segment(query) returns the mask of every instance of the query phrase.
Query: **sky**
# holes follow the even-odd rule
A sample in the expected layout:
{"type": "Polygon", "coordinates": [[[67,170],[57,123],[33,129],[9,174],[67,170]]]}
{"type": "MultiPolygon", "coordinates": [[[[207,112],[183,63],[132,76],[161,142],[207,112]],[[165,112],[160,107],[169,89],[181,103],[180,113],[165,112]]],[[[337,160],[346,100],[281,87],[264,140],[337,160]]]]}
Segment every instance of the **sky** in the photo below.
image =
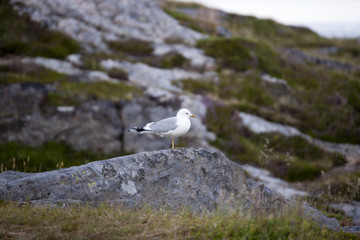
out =
{"type": "MultiPolygon", "coordinates": [[[[227,12],[236,13],[244,15],[250,15],[262,18],[269,18],[282,23],[290,25],[296,25],[309,27],[320,34],[327,37],[360,37],[360,0],[191,0],[191,2],[197,2],[207,6],[223,10],[227,12]]],[[[184,1],[188,0],[180,0],[184,1]]]]}

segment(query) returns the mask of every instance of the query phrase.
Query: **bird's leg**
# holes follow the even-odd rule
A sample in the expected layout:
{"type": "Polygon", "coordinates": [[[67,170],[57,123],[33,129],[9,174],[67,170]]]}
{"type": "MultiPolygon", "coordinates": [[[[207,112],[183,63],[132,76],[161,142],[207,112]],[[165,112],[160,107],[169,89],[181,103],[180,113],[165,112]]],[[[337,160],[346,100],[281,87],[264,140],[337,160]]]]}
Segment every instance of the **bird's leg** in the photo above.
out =
{"type": "Polygon", "coordinates": [[[172,137],[172,149],[174,149],[174,139],[172,137]]]}

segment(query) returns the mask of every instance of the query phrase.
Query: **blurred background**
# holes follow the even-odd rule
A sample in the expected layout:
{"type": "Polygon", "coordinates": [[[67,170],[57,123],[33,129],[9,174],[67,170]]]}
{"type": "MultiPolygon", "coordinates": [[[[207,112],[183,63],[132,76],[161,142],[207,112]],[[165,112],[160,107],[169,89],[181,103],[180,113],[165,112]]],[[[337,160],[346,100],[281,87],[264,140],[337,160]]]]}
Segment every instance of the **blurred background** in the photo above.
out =
{"type": "Polygon", "coordinates": [[[176,146],[215,148],[221,150],[232,160],[242,164],[249,174],[289,197],[298,197],[306,199],[346,224],[360,221],[360,55],[359,1],[341,1],[210,1],[186,2],[139,0],[128,1],[112,0],[96,1],[46,0],[1,0],[0,5],[0,172],[10,170],[32,172],[46,171],[133,153],[170,148],[171,140],[149,135],[139,135],[126,131],[132,127],[175,115],[179,108],[186,107],[199,118],[192,119],[192,127],[188,134],[177,141],[176,146]]]}
{"type": "MultiPolygon", "coordinates": [[[[231,13],[254,16],[260,18],[264,18],[271,19],[283,24],[307,27],[322,36],[332,38],[356,38],[360,36],[360,16],[357,9],[360,9],[360,2],[355,0],[346,0],[342,1],[336,0],[317,0],[313,1],[307,0],[292,0],[288,1],[284,0],[273,0],[269,1],[263,0],[248,1],[240,0],[225,0],[221,1],[211,0],[194,0],[194,2],[231,13]]],[[[186,1],[180,0],[183,2],[189,2],[191,1],[186,1]]]]}

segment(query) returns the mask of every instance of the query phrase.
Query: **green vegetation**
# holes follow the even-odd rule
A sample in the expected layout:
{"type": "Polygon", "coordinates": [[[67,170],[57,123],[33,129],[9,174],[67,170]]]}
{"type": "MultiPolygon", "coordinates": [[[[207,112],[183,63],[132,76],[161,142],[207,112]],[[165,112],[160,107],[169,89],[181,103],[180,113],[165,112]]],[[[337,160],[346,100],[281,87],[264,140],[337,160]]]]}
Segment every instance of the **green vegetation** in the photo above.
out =
{"type": "Polygon", "coordinates": [[[109,42],[109,44],[110,48],[114,50],[114,51],[121,52],[132,55],[137,55],[141,56],[146,55],[150,55],[153,51],[153,49],[150,42],[134,39],[130,39],[126,41],[119,41],[115,42],[113,41],[109,42]]]}
{"type": "MultiPolygon", "coordinates": [[[[222,99],[237,99],[239,110],[253,112],[269,120],[294,126],[314,137],[333,142],[345,142],[359,144],[360,122],[360,98],[360,81],[358,76],[314,66],[298,63],[291,63],[272,50],[263,43],[258,43],[236,38],[230,39],[215,38],[200,41],[197,46],[204,49],[205,53],[215,58],[220,66],[220,83],[209,90],[218,95],[222,99]],[[263,83],[259,77],[263,72],[287,80],[289,88],[280,89],[276,86],[263,83]],[[223,74],[227,71],[221,69],[231,69],[237,73],[223,74]]],[[[192,90],[191,83],[186,85],[192,90]]]]}
{"type": "Polygon", "coordinates": [[[69,37],[59,32],[47,30],[46,28],[30,20],[28,16],[24,15],[19,15],[10,4],[8,0],[2,0],[0,3],[0,57],[12,55],[31,56],[40,56],[52,58],[64,58],[70,54],[75,53],[80,51],[80,47],[77,42],[76,42],[69,37]]]}
{"type": "Polygon", "coordinates": [[[169,69],[175,68],[175,67],[179,68],[183,68],[186,66],[184,66],[187,61],[182,55],[178,54],[168,54],[166,55],[161,57],[160,62],[157,67],[159,67],[169,69]]]}
{"type": "Polygon", "coordinates": [[[94,82],[90,83],[78,82],[68,82],[62,83],[59,87],[59,93],[65,95],[82,99],[87,99],[95,97],[95,98],[106,99],[114,101],[127,100],[131,99],[135,96],[141,95],[140,89],[133,87],[121,82],[114,83],[108,82],[94,82]]]}
{"type": "Polygon", "coordinates": [[[153,210],[149,207],[145,207],[134,210],[127,210],[118,206],[101,205],[97,207],[83,206],[70,206],[66,208],[56,207],[49,208],[45,207],[35,207],[28,205],[19,206],[12,203],[1,203],[0,208],[0,238],[5,239],[21,238],[36,239],[162,239],[299,239],[359,239],[359,236],[341,232],[333,232],[326,228],[321,228],[308,220],[301,218],[297,212],[291,213],[284,216],[275,216],[271,214],[267,216],[248,217],[236,212],[226,213],[221,212],[196,214],[188,210],[180,210],[176,212],[165,210],[153,210]]]}
{"type": "Polygon", "coordinates": [[[32,64],[30,65],[18,63],[7,65],[0,65],[0,83],[10,84],[15,83],[34,82],[46,84],[51,83],[69,81],[67,76],[45,68],[32,64]]]}
{"type": "Polygon", "coordinates": [[[53,170],[60,168],[81,165],[91,161],[108,158],[111,156],[101,154],[96,154],[89,151],[76,151],[69,146],[63,143],[48,142],[39,147],[33,147],[13,142],[9,142],[0,144],[0,153],[1,171],[11,170],[27,172],[37,172],[53,170]]]}
{"type": "Polygon", "coordinates": [[[342,156],[328,153],[298,137],[287,138],[278,134],[253,134],[240,124],[233,107],[222,106],[218,106],[211,109],[208,113],[206,123],[210,131],[216,132],[218,138],[213,144],[224,152],[231,160],[243,163],[252,163],[270,170],[275,176],[292,182],[313,180],[320,176],[322,171],[327,171],[334,167],[343,165],[346,161],[342,156]]]}
{"type": "Polygon", "coordinates": [[[273,46],[301,47],[308,46],[306,47],[315,46],[328,46],[332,41],[327,39],[319,36],[315,33],[307,28],[301,27],[296,27],[286,26],[269,19],[259,19],[255,17],[249,16],[244,16],[231,14],[226,17],[224,25],[232,32],[234,36],[249,39],[265,42],[273,46]]]}
{"type": "Polygon", "coordinates": [[[180,24],[184,26],[192,29],[196,31],[201,33],[210,34],[210,35],[215,33],[216,26],[215,24],[200,18],[195,19],[188,15],[178,10],[176,6],[178,3],[171,2],[166,2],[165,6],[163,8],[164,11],[169,15],[179,21],[180,24]]]}
{"type": "Polygon", "coordinates": [[[208,56],[214,57],[221,68],[228,68],[237,71],[243,71],[251,68],[255,68],[261,71],[272,74],[277,72],[279,67],[280,59],[276,53],[269,47],[265,44],[263,44],[253,41],[245,39],[237,38],[232,38],[228,39],[222,38],[212,38],[208,39],[204,39],[197,42],[197,47],[202,48],[208,56]]]}
{"type": "Polygon", "coordinates": [[[330,202],[343,202],[344,200],[347,202],[354,200],[356,201],[360,201],[360,171],[354,171],[356,172],[342,173],[332,173],[326,174],[319,180],[312,183],[308,186],[311,190],[314,197],[324,199],[330,202]]]}
{"type": "Polygon", "coordinates": [[[81,82],[63,82],[57,86],[57,90],[54,92],[50,92],[47,99],[46,106],[53,106],[70,105],[75,106],[79,105],[82,101],[92,99],[104,99],[114,101],[129,100],[135,97],[141,96],[142,93],[140,89],[126,84],[121,82],[114,83],[108,82],[93,82],[89,83],[81,82]]]}

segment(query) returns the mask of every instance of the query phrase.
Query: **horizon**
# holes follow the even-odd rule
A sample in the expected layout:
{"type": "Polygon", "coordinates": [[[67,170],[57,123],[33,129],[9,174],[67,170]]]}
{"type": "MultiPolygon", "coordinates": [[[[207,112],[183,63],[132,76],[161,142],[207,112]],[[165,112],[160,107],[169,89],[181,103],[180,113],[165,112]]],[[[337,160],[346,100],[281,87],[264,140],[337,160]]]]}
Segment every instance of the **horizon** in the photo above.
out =
{"type": "Polygon", "coordinates": [[[262,0],[257,0],[250,2],[243,0],[224,0],[220,1],[212,0],[175,0],[183,2],[195,2],[211,8],[214,8],[231,13],[254,16],[260,18],[271,19],[286,25],[301,26],[307,27],[325,37],[352,38],[360,38],[360,15],[358,11],[360,8],[360,1],[352,0],[318,0],[314,1],[306,0],[274,0],[270,1],[262,0]],[[291,9],[296,9],[296,11],[291,11],[291,9]]]}

